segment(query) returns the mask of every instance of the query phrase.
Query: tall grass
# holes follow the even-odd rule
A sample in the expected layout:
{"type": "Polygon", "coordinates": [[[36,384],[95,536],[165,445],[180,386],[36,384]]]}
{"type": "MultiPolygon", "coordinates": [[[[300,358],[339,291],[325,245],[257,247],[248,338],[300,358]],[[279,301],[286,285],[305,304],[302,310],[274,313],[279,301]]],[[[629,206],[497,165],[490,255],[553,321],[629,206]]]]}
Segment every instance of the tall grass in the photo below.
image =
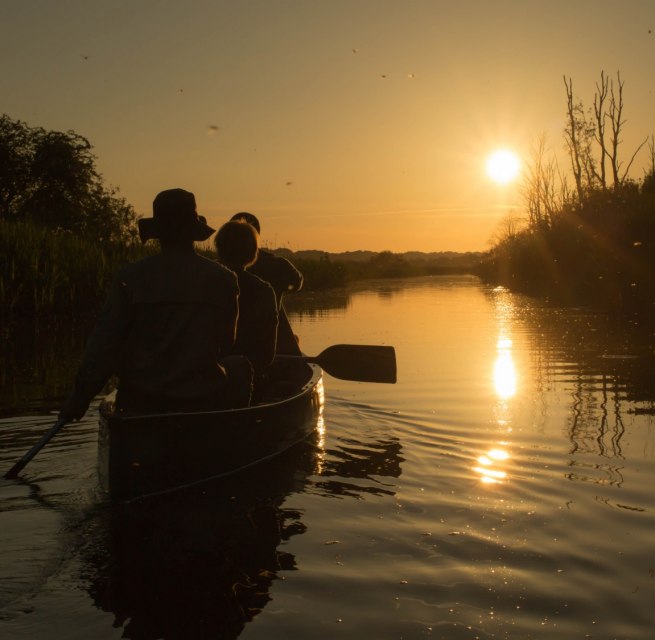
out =
{"type": "Polygon", "coordinates": [[[52,316],[74,317],[97,310],[106,296],[108,287],[114,275],[119,268],[150,253],[152,249],[133,244],[129,245],[114,243],[101,244],[93,239],[81,238],[66,232],[56,232],[31,223],[0,220],[0,309],[3,318],[28,318],[52,316]]]}

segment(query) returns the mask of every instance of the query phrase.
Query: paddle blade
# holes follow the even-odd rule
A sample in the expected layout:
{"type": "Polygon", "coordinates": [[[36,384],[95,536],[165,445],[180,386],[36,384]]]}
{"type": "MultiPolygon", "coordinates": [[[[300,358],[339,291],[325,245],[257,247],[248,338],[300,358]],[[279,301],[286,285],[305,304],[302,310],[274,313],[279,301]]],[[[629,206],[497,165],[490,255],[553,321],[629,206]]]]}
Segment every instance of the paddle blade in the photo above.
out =
{"type": "Polygon", "coordinates": [[[309,360],[317,363],[330,375],[340,379],[366,382],[395,383],[397,378],[395,351],[392,346],[360,345],[339,344],[328,347],[316,357],[309,360]]]}

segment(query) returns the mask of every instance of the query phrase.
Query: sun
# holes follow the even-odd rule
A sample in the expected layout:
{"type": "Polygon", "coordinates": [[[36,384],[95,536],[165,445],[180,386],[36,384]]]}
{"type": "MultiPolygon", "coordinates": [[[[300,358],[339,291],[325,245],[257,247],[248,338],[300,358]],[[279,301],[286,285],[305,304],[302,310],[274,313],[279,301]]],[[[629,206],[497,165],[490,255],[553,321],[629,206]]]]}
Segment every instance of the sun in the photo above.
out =
{"type": "Polygon", "coordinates": [[[486,171],[491,180],[499,184],[506,184],[516,179],[519,175],[521,164],[519,157],[513,151],[506,149],[500,149],[495,151],[487,158],[486,165],[486,171]]]}

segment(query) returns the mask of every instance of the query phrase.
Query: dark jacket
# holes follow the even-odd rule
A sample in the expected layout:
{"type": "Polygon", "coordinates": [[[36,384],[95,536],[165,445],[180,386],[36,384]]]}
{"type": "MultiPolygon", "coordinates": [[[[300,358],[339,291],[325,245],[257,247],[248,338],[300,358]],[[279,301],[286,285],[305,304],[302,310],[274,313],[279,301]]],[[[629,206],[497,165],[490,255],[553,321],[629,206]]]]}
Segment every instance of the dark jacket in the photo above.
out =
{"type": "Polygon", "coordinates": [[[260,248],[257,260],[252,266],[248,267],[248,271],[254,274],[272,286],[276,297],[278,312],[277,353],[299,355],[300,351],[296,337],[291,327],[283,305],[283,294],[295,292],[301,289],[303,284],[303,275],[290,261],[260,248]]]}
{"type": "Polygon", "coordinates": [[[185,400],[225,393],[225,373],[218,365],[219,358],[232,350],[236,331],[238,288],[236,276],[225,268],[196,254],[192,249],[170,249],[128,266],[118,273],[111,288],[109,296],[89,341],[77,379],[74,394],[78,402],[89,402],[103,387],[112,374],[119,376],[119,392],[124,387],[134,394],[185,400]]]}
{"type": "Polygon", "coordinates": [[[297,291],[301,289],[303,282],[303,276],[299,270],[288,260],[265,250],[260,249],[257,260],[252,266],[248,267],[248,271],[254,274],[272,286],[276,296],[278,309],[282,306],[282,297],[285,293],[289,293],[297,291]]]}
{"type": "Polygon", "coordinates": [[[234,349],[235,353],[247,356],[254,368],[256,381],[265,375],[275,356],[278,321],[278,313],[275,294],[272,286],[255,275],[241,269],[236,271],[240,291],[239,300],[239,315],[237,325],[237,335],[234,349]]]}

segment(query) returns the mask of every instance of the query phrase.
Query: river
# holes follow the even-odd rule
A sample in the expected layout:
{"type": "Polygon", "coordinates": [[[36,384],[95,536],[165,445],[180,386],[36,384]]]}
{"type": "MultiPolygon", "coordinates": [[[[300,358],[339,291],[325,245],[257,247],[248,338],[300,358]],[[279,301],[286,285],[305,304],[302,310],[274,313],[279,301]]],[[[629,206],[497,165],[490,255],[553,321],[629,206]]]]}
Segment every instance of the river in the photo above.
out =
{"type": "MultiPolygon", "coordinates": [[[[67,427],[30,463],[18,481],[0,480],[0,637],[14,640],[87,639],[354,639],[652,639],[655,626],[655,496],[655,364],[653,327],[619,323],[581,309],[560,309],[463,275],[361,283],[343,291],[297,294],[286,303],[304,352],[313,355],[334,343],[388,344],[396,348],[399,378],[396,385],[353,383],[326,376],[325,428],[313,439],[245,478],[162,497],[137,507],[107,504],[98,493],[95,466],[96,413],[92,410],[82,422],[67,427]]],[[[3,407],[0,422],[0,464],[7,469],[51,425],[59,400],[35,378],[32,386],[47,398],[3,407]]]]}

